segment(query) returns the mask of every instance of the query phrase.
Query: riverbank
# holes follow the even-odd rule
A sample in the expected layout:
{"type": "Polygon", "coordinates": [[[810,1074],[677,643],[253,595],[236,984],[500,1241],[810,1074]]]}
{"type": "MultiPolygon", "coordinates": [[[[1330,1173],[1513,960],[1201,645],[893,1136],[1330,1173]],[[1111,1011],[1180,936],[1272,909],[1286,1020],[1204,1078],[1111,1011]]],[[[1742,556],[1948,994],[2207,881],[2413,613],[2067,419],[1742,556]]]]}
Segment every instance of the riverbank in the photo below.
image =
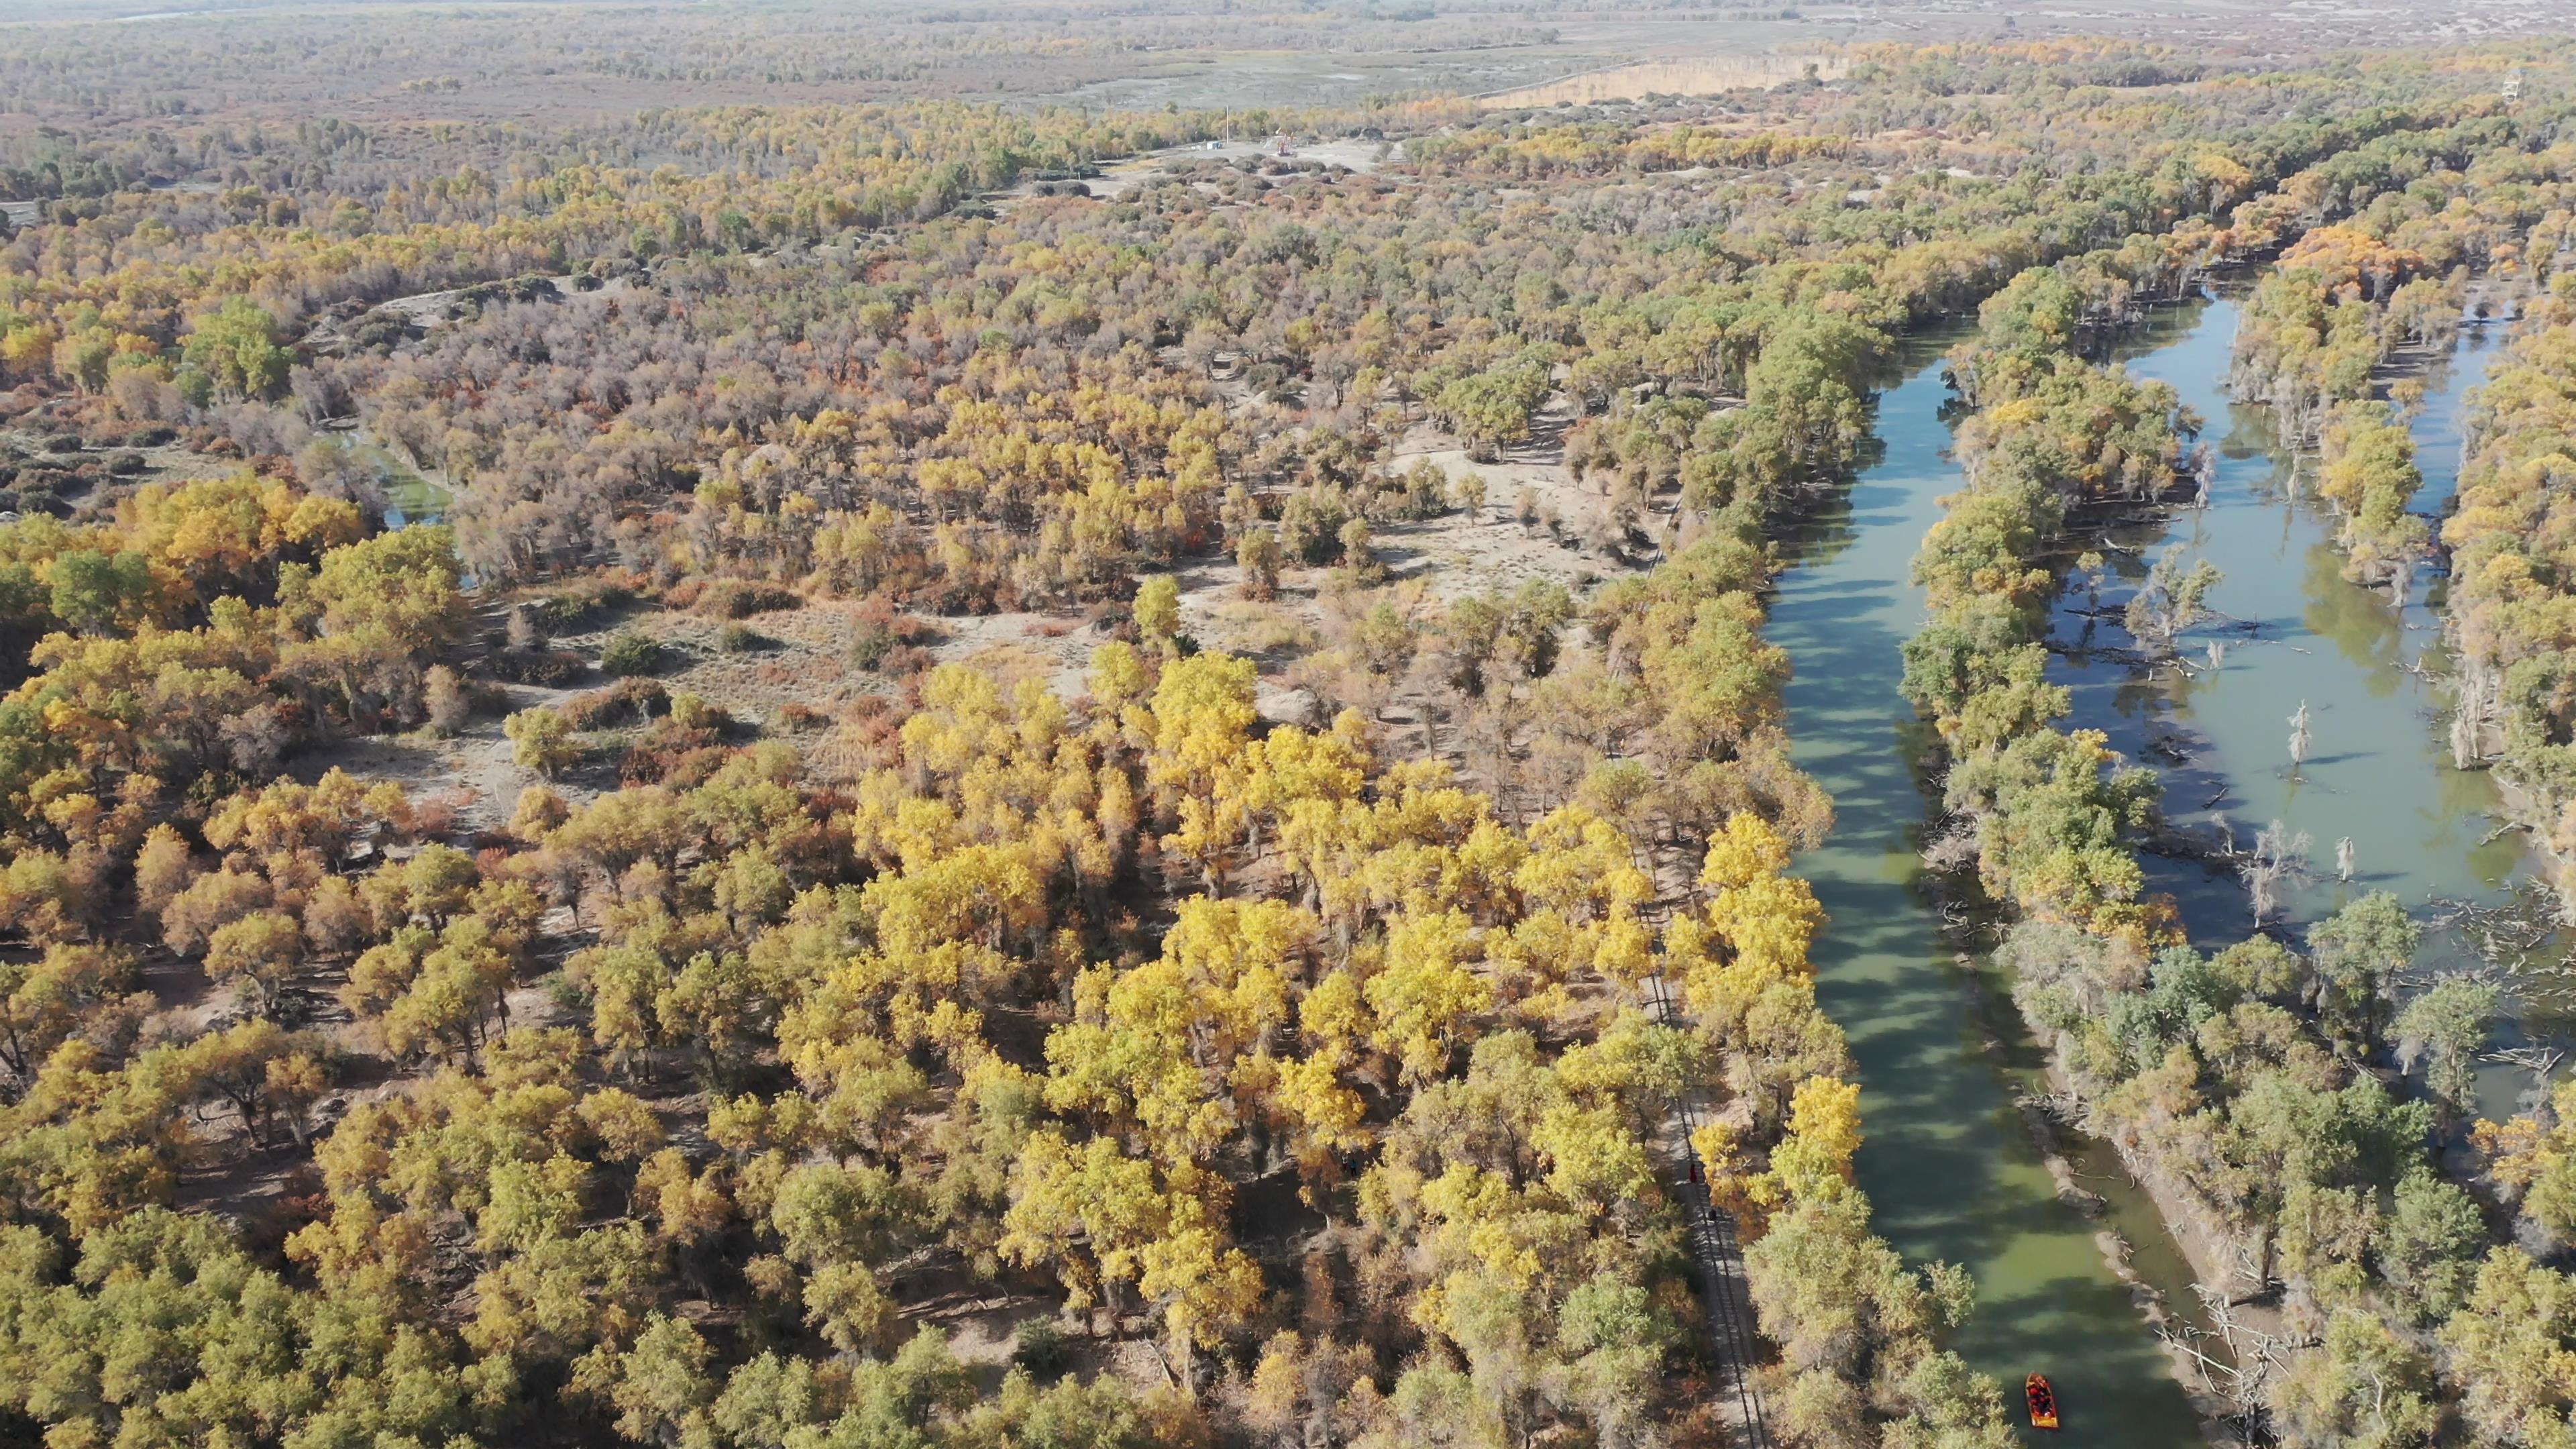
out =
{"type": "MultiPolygon", "coordinates": [[[[2224,1283],[2229,1272],[2223,1234],[2209,1219],[2205,1205],[2125,1144],[2093,1135],[2081,1121],[2063,1121],[2064,1103],[2081,1112],[2086,1106],[2061,1054],[2039,1044],[2036,1025],[2010,1003],[2010,981],[2000,982],[2006,1005],[1999,1011],[1985,978],[2002,969],[1979,951],[1976,937],[1998,923],[1997,907],[1979,891],[1971,871],[1929,871],[1925,888],[1939,906],[1958,972],[1986,1034],[1986,1047],[2001,1062],[2023,1054],[2038,1057],[2040,1091],[2023,1090],[2014,1101],[2025,1132],[2055,1185],[2058,1199],[2098,1224],[2094,1242],[2104,1268],[2128,1289],[2132,1311],[2155,1336],[2173,1381],[2188,1398],[2204,1440],[2214,1446],[2243,1443],[2230,1403],[2210,1380],[2209,1349],[2186,1345],[2197,1338],[2232,1353],[2199,1306],[2194,1288],[2224,1283]]],[[[2269,1329],[2273,1315],[2257,1309],[2254,1326],[2269,1329]]]]}

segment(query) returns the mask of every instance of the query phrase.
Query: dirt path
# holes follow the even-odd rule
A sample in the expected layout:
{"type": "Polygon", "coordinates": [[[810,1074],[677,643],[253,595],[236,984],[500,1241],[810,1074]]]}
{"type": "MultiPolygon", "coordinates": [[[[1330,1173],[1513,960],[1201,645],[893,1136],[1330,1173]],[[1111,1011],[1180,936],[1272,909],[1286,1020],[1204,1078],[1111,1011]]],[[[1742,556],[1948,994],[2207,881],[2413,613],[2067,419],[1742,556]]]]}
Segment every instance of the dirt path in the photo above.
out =
{"type": "MultiPolygon", "coordinates": [[[[1769,1449],[1772,1444],[1756,1369],[1762,1354],[1737,1227],[1731,1214],[1713,1204],[1690,1139],[1706,1116],[1693,1089],[1675,1099],[1667,1124],[1667,1136],[1677,1140],[1684,1165],[1678,1187],[1690,1225],[1689,1239],[1698,1270],[1717,1377],[1718,1406],[1732,1440],[1748,1449],[1769,1449]]],[[[1651,1010],[1660,1022],[1678,1028],[1688,1024],[1660,973],[1649,980],[1651,1010]]]]}

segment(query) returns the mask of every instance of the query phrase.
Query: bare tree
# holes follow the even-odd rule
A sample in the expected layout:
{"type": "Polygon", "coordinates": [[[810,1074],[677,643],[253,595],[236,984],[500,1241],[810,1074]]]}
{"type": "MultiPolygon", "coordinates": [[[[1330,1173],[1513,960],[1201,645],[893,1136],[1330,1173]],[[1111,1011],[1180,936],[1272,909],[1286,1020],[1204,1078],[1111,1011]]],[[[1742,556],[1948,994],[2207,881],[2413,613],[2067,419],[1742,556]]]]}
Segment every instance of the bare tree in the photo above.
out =
{"type": "Polygon", "coordinates": [[[2339,881],[2348,883],[2353,877],[2355,865],[2355,848],[2353,840],[2349,836],[2339,838],[2336,847],[2336,856],[2338,877],[2339,881]]]}
{"type": "Polygon", "coordinates": [[[2290,833],[2284,822],[2276,820],[2259,833],[2252,851],[2239,863],[2238,870],[2247,885],[2254,923],[2259,928],[2276,910],[2280,884],[2304,869],[2305,859],[2314,842],[2307,832],[2290,833]]]}
{"type": "Polygon", "coordinates": [[[2301,769],[2310,752],[2312,741],[2310,714],[2307,703],[2303,698],[2296,712],[2287,722],[2293,727],[2288,741],[2291,763],[2291,776],[2293,780],[2299,779],[2301,769]]]}
{"type": "Polygon", "coordinates": [[[2491,671],[2472,667],[2461,676],[2456,707],[2451,723],[2450,736],[2456,768],[2465,770],[2477,767],[2485,757],[2484,742],[2490,725],[2501,705],[2501,680],[2491,671]]]}

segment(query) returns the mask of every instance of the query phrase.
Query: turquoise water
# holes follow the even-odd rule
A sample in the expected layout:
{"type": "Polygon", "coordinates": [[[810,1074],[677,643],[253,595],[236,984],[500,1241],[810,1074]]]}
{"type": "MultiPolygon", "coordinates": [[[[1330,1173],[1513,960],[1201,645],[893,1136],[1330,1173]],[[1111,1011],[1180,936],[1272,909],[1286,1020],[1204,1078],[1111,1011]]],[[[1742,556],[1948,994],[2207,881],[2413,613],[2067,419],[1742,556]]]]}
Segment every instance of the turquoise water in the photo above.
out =
{"type": "MultiPolygon", "coordinates": [[[[2263,410],[2233,406],[2222,389],[2239,309],[2223,297],[2162,319],[2171,338],[2134,361],[2133,371],[2168,382],[2204,420],[2220,461],[2208,506],[2103,536],[2123,548],[2122,571],[2133,576],[2168,548],[2211,561],[2226,575],[2207,602],[2225,618],[2189,633],[2180,652],[2195,668],[2167,665],[2143,682],[2125,659],[2061,654],[2054,676],[2075,689],[2076,724],[2105,729],[2118,749],[2159,766],[2168,820],[2213,839],[2221,828],[2242,844],[2274,820],[2309,840],[2306,876],[2284,888],[2271,926],[2294,937],[2361,891],[2390,890],[2430,926],[2415,984],[2442,973],[2483,967],[2472,942],[2441,925],[2463,904],[2502,906],[2529,882],[2531,861],[2521,833],[2502,831],[2499,795],[2487,771],[2454,769],[2447,731],[2451,665],[2443,634],[2444,579],[2426,572],[2403,605],[2342,579],[2333,509],[2314,495],[2314,463],[2284,450],[2263,410]],[[2289,761],[2290,716],[2305,704],[2311,721],[2312,754],[2294,774],[2289,761]],[[2353,841],[2352,879],[2340,878],[2337,843],[2353,841]],[[2207,669],[2203,650],[2214,639],[2229,647],[2222,664],[2207,669]]],[[[2425,397],[2409,421],[2424,482],[2411,507],[2438,521],[2455,492],[2468,400],[2502,344],[2491,329],[2472,328],[2425,374],[2425,397]]],[[[2246,887],[2230,869],[2148,855],[2149,888],[2174,895],[2193,941],[2207,950],[2244,938],[2254,926],[2246,887]]],[[[2493,1046],[2576,1041],[2576,1022],[2560,983],[2545,992],[2510,991],[2493,1046]]],[[[2482,1068],[2479,1099],[2487,1116],[2509,1116],[2534,1083],[2516,1068],[2482,1068]]],[[[2070,647],[2083,641],[2083,619],[2061,610],[2057,636],[2070,647]]],[[[2105,591],[2108,604],[2126,598],[2125,584],[2105,591]]]]}

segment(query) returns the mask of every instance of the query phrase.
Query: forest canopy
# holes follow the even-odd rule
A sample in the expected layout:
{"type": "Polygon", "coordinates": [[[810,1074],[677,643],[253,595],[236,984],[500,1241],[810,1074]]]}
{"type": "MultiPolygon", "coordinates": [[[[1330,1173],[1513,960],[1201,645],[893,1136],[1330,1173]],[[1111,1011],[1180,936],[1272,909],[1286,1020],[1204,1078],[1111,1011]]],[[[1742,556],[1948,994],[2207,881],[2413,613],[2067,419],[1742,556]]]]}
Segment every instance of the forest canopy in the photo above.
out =
{"type": "MultiPolygon", "coordinates": [[[[1339,110],[1016,108],[947,99],[964,68],[1114,70],[1120,43],[1004,18],[906,19],[881,54],[820,61],[756,27],[676,59],[566,43],[496,14],[473,55],[658,85],[777,79],[778,101],[458,120],[431,76],[416,111],[209,112],[154,85],[176,40],[71,29],[0,63],[0,105],[66,121],[0,137],[0,786],[0,1440],[91,1445],[1717,1445],[1756,1392],[1781,1443],[1967,1449],[2013,1443],[2001,1390],[1948,1346],[1976,1307],[1968,1275],[1879,1238],[1855,1171],[1871,1109],[1810,957],[1830,922],[1793,862],[1831,832],[1834,804],[1795,761],[1768,601],[1790,530],[1824,513],[1873,454],[1873,398],[1900,338],[1974,320],[1949,362],[1967,476],[1916,560],[1932,616],[1905,649],[1905,692],[1938,737],[1952,864],[2013,915],[2023,1003],[2108,1131],[2166,1155],[2276,1262],[2319,1326],[2275,1412],[2298,1442],[2352,1442],[2368,1364],[2403,1373],[2392,1445],[2456,1424],[2496,1446],[2562,1443],[2571,1324],[2568,1109],[2469,1127],[2454,1057],[2475,1000],[2392,1014],[2411,926],[2373,896],[2300,941],[2192,951],[2135,865],[2158,795],[2045,679],[2045,620],[2085,510],[2169,504],[2200,468],[2198,420],[2103,356],[2149,309],[2260,259],[2243,382],[2318,437],[2359,576],[2434,547],[2386,498],[2408,468],[2368,376],[2456,315],[2461,273],[2555,253],[2566,228],[2564,108],[2503,103],[2497,78],[2561,50],[2344,57],[2262,73],[2112,40],[1863,48],[1836,76],[1717,96],[1523,111],[1427,97],[1339,110]],[[1731,1364],[1706,1331],[1710,1209],[1740,1238],[1753,1362],[1731,1364]],[[2402,1099],[2374,1070],[2403,1039],[2451,1064],[2439,1100],[2402,1099]],[[2439,1125],[2477,1144],[2474,1185],[2424,1149],[2439,1125]]],[[[2540,466],[2551,341],[2535,330],[2493,392],[2494,437],[2450,537],[2483,642],[2544,636],[2546,570],[2469,531],[2540,466]]],[[[2210,582],[2174,569],[2127,624],[2169,642],[2210,582]]],[[[325,79],[419,59],[329,32],[305,56],[325,79]]],[[[1189,39],[1325,23],[1260,10],[1189,39]]],[[[249,20],[202,31],[223,56],[268,33],[249,20]]],[[[1472,41],[1502,19],[1420,18],[1472,41]]]]}

